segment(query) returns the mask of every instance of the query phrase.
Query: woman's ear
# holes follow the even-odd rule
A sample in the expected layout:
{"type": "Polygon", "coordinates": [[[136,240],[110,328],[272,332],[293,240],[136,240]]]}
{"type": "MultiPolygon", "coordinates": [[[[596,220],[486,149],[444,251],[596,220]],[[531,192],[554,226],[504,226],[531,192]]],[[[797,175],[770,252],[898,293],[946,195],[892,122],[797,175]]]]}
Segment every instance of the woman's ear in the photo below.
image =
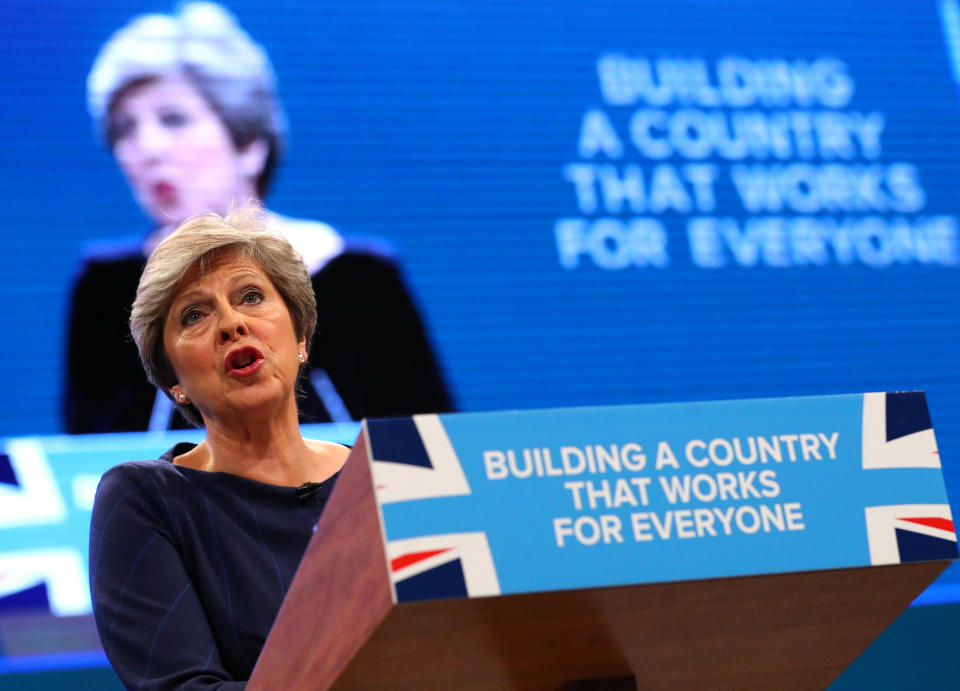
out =
{"type": "Polygon", "coordinates": [[[264,170],[269,154],[270,147],[267,141],[262,138],[258,138],[248,144],[239,151],[240,172],[246,177],[253,179],[257,178],[264,170]]]}

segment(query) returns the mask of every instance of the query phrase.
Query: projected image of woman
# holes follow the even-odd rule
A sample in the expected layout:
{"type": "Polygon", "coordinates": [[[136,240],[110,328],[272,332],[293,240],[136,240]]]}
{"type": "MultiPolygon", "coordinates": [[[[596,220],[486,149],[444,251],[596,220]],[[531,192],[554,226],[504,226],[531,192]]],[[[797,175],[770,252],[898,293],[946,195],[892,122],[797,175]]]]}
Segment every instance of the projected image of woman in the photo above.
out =
{"type": "MultiPolygon", "coordinates": [[[[167,401],[141,380],[136,351],[128,336],[126,321],[144,259],[179,223],[206,210],[222,213],[250,198],[264,198],[283,151],[286,129],[269,57],[219,4],[199,2],[182,5],[175,15],[141,15],[115,33],[100,50],[88,78],[88,108],[141,208],[152,222],[151,230],[128,241],[93,245],[85,258],[72,295],[64,408],[65,428],[72,433],[157,429],[180,425],[167,401]]],[[[318,308],[318,334],[309,358],[311,366],[300,408],[302,421],[321,421],[451,410],[451,400],[414,302],[392,257],[381,245],[347,240],[326,223],[298,220],[268,212],[268,229],[291,242],[310,270],[318,308]]]]}

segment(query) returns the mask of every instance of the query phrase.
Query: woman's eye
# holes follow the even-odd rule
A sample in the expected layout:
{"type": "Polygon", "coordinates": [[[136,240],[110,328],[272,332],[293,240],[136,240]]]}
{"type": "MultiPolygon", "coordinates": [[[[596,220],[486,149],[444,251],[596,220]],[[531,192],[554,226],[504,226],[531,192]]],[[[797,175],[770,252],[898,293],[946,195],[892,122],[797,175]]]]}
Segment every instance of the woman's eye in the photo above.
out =
{"type": "Polygon", "coordinates": [[[125,116],[118,116],[109,120],[109,140],[115,142],[123,138],[130,136],[133,132],[136,124],[133,118],[125,116]]]}
{"type": "Polygon", "coordinates": [[[165,127],[176,128],[181,127],[187,123],[187,119],[186,116],[179,112],[173,111],[162,113],[159,120],[165,127]]]}
{"type": "Polygon", "coordinates": [[[202,317],[202,313],[198,310],[189,310],[183,313],[181,321],[183,326],[188,326],[192,324],[197,323],[202,317]]]}
{"type": "Polygon", "coordinates": [[[261,291],[254,289],[250,289],[242,294],[242,302],[245,304],[257,304],[263,301],[263,295],[261,291]]]}

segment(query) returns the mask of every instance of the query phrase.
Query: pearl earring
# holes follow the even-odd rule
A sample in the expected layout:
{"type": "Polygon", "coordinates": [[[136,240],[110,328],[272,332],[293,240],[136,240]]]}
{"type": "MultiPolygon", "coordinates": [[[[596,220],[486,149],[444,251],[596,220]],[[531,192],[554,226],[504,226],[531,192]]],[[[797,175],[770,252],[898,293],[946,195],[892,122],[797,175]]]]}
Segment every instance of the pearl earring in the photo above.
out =
{"type": "Polygon", "coordinates": [[[177,395],[177,400],[179,404],[184,405],[188,403],[188,399],[186,395],[183,391],[180,391],[177,395]]]}
{"type": "Polygon", "coordinates": [[[303,353],[302,352],[298,352],[298,362],[302,365],[305,361],[305,357],[303,353]]]}

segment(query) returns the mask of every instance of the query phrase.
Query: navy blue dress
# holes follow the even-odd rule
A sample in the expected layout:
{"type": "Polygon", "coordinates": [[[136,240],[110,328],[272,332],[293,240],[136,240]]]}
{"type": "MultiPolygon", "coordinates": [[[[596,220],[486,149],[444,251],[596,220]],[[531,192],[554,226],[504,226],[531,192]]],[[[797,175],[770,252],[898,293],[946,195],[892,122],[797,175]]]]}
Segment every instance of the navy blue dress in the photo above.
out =
{"type": "Polygon", "coordinates": [[[336,476],[307,488],[273,486],[226,473],[200,471],[172,464],[172,459],[194,447],[180,443],[157,460],[123,463],[105,473],[98,487],[91,524],[90,571],[95,620],[105,652],[118,676],[129,689],[244,689],[301,558],[335,482],[336,476]]]}

